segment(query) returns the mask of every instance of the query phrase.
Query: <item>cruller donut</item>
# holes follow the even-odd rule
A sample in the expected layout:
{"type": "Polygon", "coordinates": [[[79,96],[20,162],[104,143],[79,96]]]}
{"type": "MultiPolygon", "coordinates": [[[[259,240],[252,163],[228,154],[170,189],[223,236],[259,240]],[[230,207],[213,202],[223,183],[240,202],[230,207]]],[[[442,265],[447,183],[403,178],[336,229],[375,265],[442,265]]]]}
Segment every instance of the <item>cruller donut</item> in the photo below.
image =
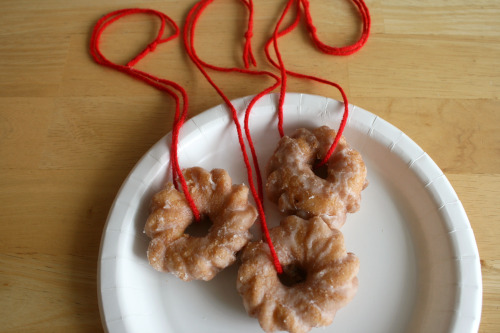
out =
{"type": "MultiPolygon", "coordinates": [[[[210,172],[198,167],[194,167],[183,171],[191,195],[202,217],[208,218],[212,224],[206,236],[202,237],[195,237],[185,232],[187,227],[194,222],[194,216],[183,193],[180,192],[169,182],[164,189],[154,195],[151,206],[151,213],[147,220],[144,231],[151,239],[148,250],[148,259],[150,263],[156,270],[170,272],[186,281],[194,279],[201,280],[210,280],[222,269],[234,263],[236,253],[247,244],[251,237],[250,229],[257,217],[256,209],[248,203],[248,188],[244,185],[233,185],[227,172],[221,169],[215,169],[210,172]]],[[[198,223],[207,223],[203,219],[198,223]]]]}
{"type": "Polygon", "coordinates": [[[266,191],[271,201],[277,203],[281,212],[287,215],[295,214],[307,219],[319,215],[332,228],[339,228],[344,224],[347,213],[358,211],[362,192],[366,184],[366,167],[360,154],[349,146],[345,138],[341,137],[333,154],[328,161],[326,170],[323,175],[317,175],[318,171],[314,169],[315,164],[324,157],[332,144],[336,134],[336,132],[325,125],[310,131],[303,128],[297,130],[289,137],[284,135],[267,166],[267,174],[266,191]]]}
{"type": "Polygon", "coordinates": [[[284,330],[294,333],[308,332],[311,328],[329,325],[333,320],[337,310],[350,301],[357,290],[358,281],[356,276],[359,268],[358,258],[354,254],[346,252],[342,233],[337,229],[330,229],[321,218],[315,217],[309,220],[304,220],[296,216],[290,216],[281,221],[280,225],[270,230],[270,235],[284,272],[280,276],[276,271],[270,258],[268,246],[263,242],[251,242],[244,248],[241,259],[242,263],[238,271],[237,288],[243,299],[245,308],[250,316],[257,317],[264,331],[269,332],[284,330]]]}

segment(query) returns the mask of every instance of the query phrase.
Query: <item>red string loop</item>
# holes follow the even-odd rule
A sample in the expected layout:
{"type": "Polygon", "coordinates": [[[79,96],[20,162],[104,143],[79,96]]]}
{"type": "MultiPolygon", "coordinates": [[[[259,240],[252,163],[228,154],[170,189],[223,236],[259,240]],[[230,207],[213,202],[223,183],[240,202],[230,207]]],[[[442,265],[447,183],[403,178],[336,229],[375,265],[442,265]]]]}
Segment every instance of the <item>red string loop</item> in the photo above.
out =
{"type": "Polygon", "coordinates": [[[177,188],[177,177],[180,182],[186,198],[196,220],[200,220],[200,214],[190,194],[179,164],[178,157],[178,145],[180,129],[187,117],[188,111],[188,96],[184,88],[178,84],[172,81],[159,78],[148,73],[132,68],[135,64],[146,56],[149,52],[153,52],[158,44],[167,42],[179,36],[180,31],[175,22],[166,15],[155,10],[149,9],[133,8],[118,10],[110,13],[101,18],[95,25],[91,36],[90,47],[90,52],[93,58],[98,64],[118,70],[155,88],[169,95],[174,99],[175,103],[174,123],[172,133],[171,156],[173,182],[177,188]],[[161,25],[157,37],[140,53],[135,57],[126,65],[120,65],[112,62],[104,56],[100,49],[100,40],[105,29],[118,20],[126,16],[140,13],[154,15],[160,19],[161,25]],[[173,27],[174,33],[167,37],[162,38],[167,22],[173,27]]]}
{"type": "MultiPolygon", "coordinates": [[[[193,6],[188,14],[183,34],[185,47],[189,56],[194,63],[207,80],[221,97],[229,108],[237,131],[238,139],[246,168],[249,187],[256,204],[261,223],[261,229],[265,240],[269,247],[274,266],[278,273],[282,273],[282,268],[271,240],[265,216],[263,205],[263,189],[261,175],[259,166],[249,127],[249,116],[253,106],[261,97],[267,94],[279,86],[280,80],[278,76],[266,71],[254,71],[246,69],[234,68],[227,68],[209,64],[200,59],[196,52],[194,45],[195,27],[202,13],[205,9],[214,0],[201,0],[193,6]],[[213,80],[208,73],[205,68],[223,72],[235,72],[253,75],[264,75],[274,79],[275,83],[258,94],[250,101],[245,114],[245,123],[244,125],[245,135],[250,148],[257,178],[259,191],[256,190],[253,178],[253,173],[246,147],[237,111],[229,99],[213,80]]],[[[245,67],[248,68],[248,58],[253,59],[251,63],[256,64],[251,51],[250,42],[250,38],[252,34],[253,20],[253,5],[252,0],[242,1],[250,12],[247,33],[244,35],[247,37],[245,45],[244,56],[245,67]]]]}
{"type": "Polygon", "coordinates": [[[349,113],[349,105],[347,97],[344,91],[340,85],[331,81],[320,78],[291,71],[286,69],[278,45],[278,39],[295,29],[300,21],[301,13],[301,4],[304,11],[306,26],[311,36],[314,45],[321,51],[328,54],[344,56],[352,54],[361,49],[365,44],[369,36],[371,24],[371,18],[367,7],[363,0],[352,0],[356,6],[360,14],[363,27],[360,38],[354,44],[342,47],[332,47],[320,41],[317,35],[317,29],[314,25],[310,11],[310,5],[308,0],[289,0],[277,24],[272,37],[268,41],[265,46],[266,57],[271,64],[280,70],[282,82],[278,107],[278,130],[283,137],[283,107],[286,90],[287,80],[287,76],[290,75],[298,78],[307,79],[335,87],[340,93],[342,97],[344,105],[344,113],[335,138],[326,155],[315,167],[319,167],[327,163],[334,151],[341,137],[346,125],[349,113]],[[280,28],[283,21],[293,4],[295,4],[296,10],[294,21],[286,28],[280,31],[280,28]],[[278,62],[272,59],[269,49],[271,43],[272,43],[278,62]]]}
{"type": "Polygon", "coordinates": [[[306,25],[311,33],[314,44],[323,52],[328,54],[345,56],[353,54],[363,47],[368,39],[371,26],[371,18],[367,7],[363,0],[352,0],[361,16],[362,26],[362,31],[359,39],[354,44],[342,47],[332,47],[320,41],[317,35],[317,30],[313,23],[312,17],[310,13],[310,4],[308,0],[300,0],[303,5],[304,9],[306,25]]]}

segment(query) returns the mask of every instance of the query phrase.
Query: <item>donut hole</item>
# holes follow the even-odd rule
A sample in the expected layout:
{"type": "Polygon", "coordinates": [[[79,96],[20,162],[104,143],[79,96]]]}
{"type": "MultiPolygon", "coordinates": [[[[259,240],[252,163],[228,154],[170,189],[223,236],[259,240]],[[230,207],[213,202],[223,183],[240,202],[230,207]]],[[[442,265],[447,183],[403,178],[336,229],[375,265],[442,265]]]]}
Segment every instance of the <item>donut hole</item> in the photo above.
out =
{"type": "Polygon", "coordinates": [[[202,238],[208,235],[209,232],[213,224],[211,220],[206,216],[202,216],[200,220],[201,221],[194,221],[185,229],[184,233],[187,234],[192,237],[202,238]]]}
{"type": "Polygon", "coordinates": [[[318,177],[322,179],[327,179],[328,175],[328,163],[318,167],[318,165],[321,161],[322,160],[318,159],[313,163],[312,168],[312,170],[314,174],[318,177]]]}
{"type": "Polygon", "coordinates": [[[301,266],[297,264],[293,263],[283,267],[283,273],[278,275],[280,281],[283,285],[288,287],[292,287],[298,284],[305,282],[307,278],[307,271],[301,266]]]}

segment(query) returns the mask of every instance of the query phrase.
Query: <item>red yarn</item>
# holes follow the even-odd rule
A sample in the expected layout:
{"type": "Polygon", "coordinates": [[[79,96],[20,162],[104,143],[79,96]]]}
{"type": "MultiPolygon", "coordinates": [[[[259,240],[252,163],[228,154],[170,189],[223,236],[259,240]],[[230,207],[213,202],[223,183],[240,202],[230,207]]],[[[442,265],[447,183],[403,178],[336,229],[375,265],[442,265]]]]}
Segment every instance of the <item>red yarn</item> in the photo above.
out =
{"type": "Polygon", "coordinates": [[[247,30],[245,34],[245,42],[243,54],[243,57],[245,68],[249,68],[249,63],[251,62],[253,66],[257,66],[257,64],[251,48],[251,39],[253,36],[253,15],[254,17],[253,0],[240,0],[247,8],[249,13],[248,24],[247,30]]]}
{"type": "Polygon", "coordinates": [[[345,56],[354,53],[363,47],[367,40],[370,32],[371,20],[369,12],[367,7],[363,0],[353,0],[361,15],[363,26],[361,35],[358,41],[351,45],[343,47],[332,47],[327,45],[320,41],[317,35],[317,30],[313,23],[312,17],[310,13],[308,0],[289,0],[275,28],[273,35],[267,42],[265,46],[266,57],[274,66],[280,70],[282,82],[278,107],[278,130],[283,137],[283,107],[288,75],[294,76],[300,78],[312,80],[332,86],[340,91],[344,104],[344,114],[335,138],[326,155],[315,167],[319,167],[327,163],[334,151],[341,137],[347,122],[349,112],[348,107],[349,105],[347,97],[341,86],[336,83],[320,78],[314,76],[297,73],[286,69],[280,52],[278,46],[278,39],[295,29],[300,21],[301,13],[301,3],[304,11],[306,24],[314,44],[321,51],[328,54],[345,56]],[[294,3],[296,4],[296,12],[294,21],[286,28],[280,31],[281,24],[294,3]],[[278,64],[273,60],[269,52],[269,47],[272,41],[278,64]]]}
{"type": "Polygon", "coordinates": [[[309,8],[310,4],[308,0],[299,0],[302,4],[304,8],[305,18],[306,24],[311,35],[314,43],[321,51],[328,54],[345,56],[346,55],[350,55],[361,49],[365,44],[369,36],[371,25],[371,18],[367,7],[363,0],[352,0],[356,6],[361,16],[363,26],[360,38],[354,44],[342,47],[332,47],[320,41],[317,35],[317,30],[313,23],[309,8]]]}
{"type": "MultiPolygon", "coordinates": [[[[263,205],[263,199],[262,180],[260,174],[260,170],[249,128],[249,116],[252,108],[259,99],[273,90],[280,84],[280,78],[270,72],[262,71],[251,71],[247,69],[221,67],[209,64],[201,60],[197,54],[194,45],[194,38],[195,28],[201,14],[205,9],[214,0],[202,0],[195,4],[188,14],[183,34],[184,42],[188,54],[200,71],[221,97],[229,108],[237,131],[238,139],[247,171],[247,177],[251,193],[255,200],[261,221],[261,226],[262,232],[270,250],[274,266],[279,274],[283,271],[271,240],[265,216],[263,205]],[[265,75],[275,79],[276,83],[265,89],[254,97],[248,105],[245,116],[245,134],[250,147],[257,177],[259,194],[255,188],[252,170],[246,149],[243,135],[237,111],[229,99],[211,78],[205,68],[223,72],[236,72],[254,75],[265,75]]],[[[249,67],[247,57],[251,58],[254,65],[256,63],[251,52],[250,42],[253,24],[253,7],[252,0],[242,0],[249,10],[250,14],[247,34],[245,34],[246,40],[244,56],[245,67],[249,67]]]]}
{"type": "MultiPolygon", "coordinates": [[[[249,128],[249,116],[254,105],[261,97],[271,92],[281,84],[280,97],[278,107],[278,131],[283,137],[283,107],[286,90],[287,75],[308,79],[333,86],[338,89],[342,96],[344,103],[344,114],[335,139],[327,154],[318,166],[325,164],[333,152],[342,134],[346,124],[348,115],[348,100],[342,88],[336,83],[320,78],[286,70],[278,45],[278,39],[295,29],[300,21],[302,4],[306,24],[314,44],[322,52],[335,55],[348,55],[357,51],[365,44],[370,32],[370,16],[367,8],[363,0],[353,0],[361,15],[363,26],[361,37],[357,42],[351,45],[339,48],[326,45],[319,40],[310,12],[308,0],[289,0],[277,24],[272,36],[265,45],[266,56],[273,65],[280,70],[281,78],[274,74],[266,71],[249,70],[250,64],[257,65],[251,46],[251,40],[253,33],[253,0],[241,0],[249,12],[248,23],[243,53],[244,69],[232,67],[228,68],[208,64],[200,59],[194,47],[194,40],[195,28],[201,14],[213,0],[202,0],[195,4],[188,14],[183,32],[183,41],[188,55],[207,80],[222,98],[229,108],[238,134],[238,139],[247,171],[247,176],[251,193],[255,200],[261,221],[261,226],[264,237],[269,247],[274,265],[279,274],[283,271],[271,240],[265,217],[263,205],[264,200],[262,179],[258,160],[249,128]],[[252,75],[264,75],[274,79],[275,83],[253,97],[249,104],[245,113],[244,129],[246,138],[250,148],[257,179],[258,190],[255,188],[252,169],[246,149],[243,133],[238,117],[237,111],[229,99],[211,78],[205,68],[222,72],[234,72],[252,75]],[[280,31],[281,24],[294,3],[296,4],[296,15],[294,21],[287,27],[280,31]],[[273,59],[268,51],[272,41],[278,64],[273,59]]],[[[173,180],[176,187],[179,179],[187,200],[196,219],[200,220],[200,215],[189,192],[178,161],[178,144],[180,130],[187,117],[189,104],[187,94],[183,87],[172,81],[159,78],[132,67],[149,53],[154,51],[158,45],[178,37],[179,29],[175,22],[163,13],[149,9],[132,8],[115,11],[108,14],[99,20],[93,30],[90,45],[90,52],[96,62],[100,64],[120,71],[132,77],[142,81],[171,96],[175,101],[175,110],[172,134],[171,155],[173,180]],[[125,65],[116,64],[108,60],[101,52],[99,48],[100,39],[105,28],[119,19],[125,16],[139,13],[148,14],[156,16],[162,21],[157,37],[140,53],[125,65]],[[174,33],[170,36],[163,38],[167,21],[174,29],[174,33]]]]}
{"type": "Polygon", "coordinates": [[[97,63],[120,71],[136,79],[140,80],[169,95],[175,100],[175,110],[172,134],[171,154],[173,181],[177,188],[177,177],[179,179],[186,198],[196,220],[200,220],[200,214],[190,194],[184,177],[179,166],[178,155],[178,145],[180,128],[187,117],[188,111],[188,97],[184,88],[173,81],[162,79],[132,67],[149,53],[155,50],[157,45],[163,43],[167,42],[179,36],[180,31],[176,23],[163,13],[149,9],[133,8],[114,11],[106,15],[99,20],[94,27],[91,38],[90,45],[90,52],[92,56],[97,63]],[[103,32],[109,25],[126,16],[140,13],[157,16],[161,21],[161,25],[157,37],[140,53],[125,66],[113,63],[104,56],[100,50],[99,46],[101,37],[103,32]],[[162,38],[166,25],[167,21],[174,29],[174,33],[166,38],[162,38]],[[180,106],[182,98],[182,112],[180,106]]]}

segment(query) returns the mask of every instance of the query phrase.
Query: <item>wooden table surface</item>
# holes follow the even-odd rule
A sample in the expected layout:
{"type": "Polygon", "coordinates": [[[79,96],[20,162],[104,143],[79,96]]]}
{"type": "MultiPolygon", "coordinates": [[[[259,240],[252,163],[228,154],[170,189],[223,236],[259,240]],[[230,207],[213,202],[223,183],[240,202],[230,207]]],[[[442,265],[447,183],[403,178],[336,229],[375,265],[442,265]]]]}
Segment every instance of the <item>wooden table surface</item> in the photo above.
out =
{"type": "MultiPolygon", "coordinates": [[[[101,236],[109,209],[121,184],[138,159],[172,127],[173,101],[154,89],[125,75],[94,63],[88,52],[89,37],[93,26],[100,17],[113,10],[134,7],[152,8],[164,12],[181,25],[195,1],[126,1],[7,0],[2,2],[0,23],[0,332],[102,332],[97,295],[97,265],[101,236]]],[[[500,332],[500,204],[500,2],[493,0],[470,1],[466,0],[367,0],[373,20],[371,38],[361,51],[349,57],[336,57],[322,54],[313,47],[304,26],[279,42],[286,64],[291,69],[328,78],[344,87],[351,103],[366,109],[385,119],[406,133],[432,157],[450,180],[465,208],[474,231],[481,258],[484,294],[480,332],[500,332]]],[[[208,9],[199,23],[196,46],[202,60],[226,66],[242,66],[241,59],[246,12],[238,1],[219,0],[208,9]]],[[[185,86],[190,98],[190,116],[195,115],[222,102],[189,60],[178,39],[160,46],[136,67],[185,86]]],[[[321,38],[330,45],[345,45],[357,40],[360,23],[354,6],[347,1],[311,0],[311,10],[321,38]]],[[[159,24],[151,17],[138,15],[116,23],[103,37],[102,50],[113,61],[124,64],[154,37],[159,24]]],[[[260,69],[273,70],[264,58],[263,45],[274,27],[285,1],[255,0],[255,29],[252,43],[260,69]]],[[[257,93],[270,82],[264,79],[228,74],[212,74],[231,99],[257,93]]],[[[308,93],[340,98],[332,88],[290,78],[288,91],[308,93]]]]}

